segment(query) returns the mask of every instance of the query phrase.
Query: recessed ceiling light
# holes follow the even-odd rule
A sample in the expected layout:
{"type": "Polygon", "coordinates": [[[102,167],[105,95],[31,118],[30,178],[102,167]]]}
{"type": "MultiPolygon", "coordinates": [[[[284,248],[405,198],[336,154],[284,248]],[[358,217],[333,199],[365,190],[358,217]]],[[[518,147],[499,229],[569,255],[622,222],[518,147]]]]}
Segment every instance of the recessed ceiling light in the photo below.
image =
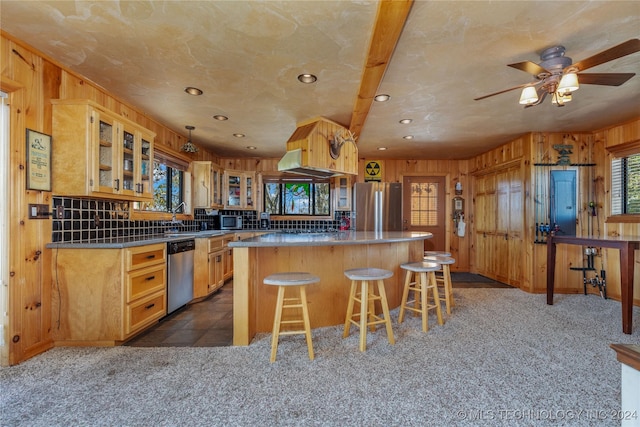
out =
{"type": "Polygon", "coordinates": [[[412,122],[412,119],[403,119],[398,122],[401,124],[408,124],[412,122]]]}
{"type": "Polygon", "coordinates": [[[238,138],[242,138],[245,137],[245,134],[239,133],[234,133],[233,136],[238,138]]]}
{"type": "Polygon", "coordinates": [[[219,121],[224,121],[228,120],[228,117],[223,115],[214,115],[213,118],[219,121]]]}
{"type": "Polygon", "coordinates": [[[379,94],[381,95],[376,95],[374,98],[375,101],[380,102],[384,102],[389,100],[390,99],[390,95],[384,94],[379,94]]]}
{"type": "Polygon", "coordinates": [[[412,135],[407,135],[402,137],[407,140],[411,140],[415,137],[412,135]]]}
{"type": "Polygon", "coordinates": [[[195,87],[186,87],[185,90],[185,92],[191,95],[198,96],[203,94],[203,92],[202,90],[195,87]]]}
{"type": "Polygon", "coordinates": [[[379,147],[378,149],[379,151],[383,151],[387,150],[387,147],[379,147]]]}
{"type": "Polygon", "coordinates": [[[306,84],[310,84],[315,82],[317,81],[317,77],[315,75],[306,73],[298,76],[297,79],[301,82],[306,84]]]}
{"type": "Polygon", "coordinates": [[[246,148],[249,150],[255,150],[258,148],[255,146],[247,146],[246,148]]]}

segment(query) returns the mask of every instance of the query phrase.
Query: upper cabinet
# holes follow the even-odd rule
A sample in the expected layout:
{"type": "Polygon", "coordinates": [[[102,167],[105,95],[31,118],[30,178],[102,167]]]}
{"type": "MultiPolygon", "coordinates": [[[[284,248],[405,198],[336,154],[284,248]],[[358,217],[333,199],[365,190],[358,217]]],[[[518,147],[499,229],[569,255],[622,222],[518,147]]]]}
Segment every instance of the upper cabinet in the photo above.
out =
{"type": "Polygon", "coordinates": [[[85,100],[53,100],[53,134],[52,177],[53,193],[57,195],[106,197],[127,200],[152,200],[151,174],[153,166],[154,133],[133,122],[110,111],[91,101],[85,100]]]}
{"type": "Polygon", "coordinates": [[[223,185],[224,205],[224,209],[237,209],[258,210],[260,205],[259,201],[260,195],[260,176],[253,172],[248,172],[229,170],[224,171],[223,185]]]}
{"type": "Polygon", "coordinates": [[[223,172],[220,166],[210,161],[195,161],[191,163],[193,184],[192,186],[193,196],[193,202],[194,208],[223,208],[222,195],[222,176],[223,172]]]}
{"type": "Polygon", "coordinates": [[[339,211],[351,211],[351,176],[340,176],[333,179],[334,210],[339,211]]]}

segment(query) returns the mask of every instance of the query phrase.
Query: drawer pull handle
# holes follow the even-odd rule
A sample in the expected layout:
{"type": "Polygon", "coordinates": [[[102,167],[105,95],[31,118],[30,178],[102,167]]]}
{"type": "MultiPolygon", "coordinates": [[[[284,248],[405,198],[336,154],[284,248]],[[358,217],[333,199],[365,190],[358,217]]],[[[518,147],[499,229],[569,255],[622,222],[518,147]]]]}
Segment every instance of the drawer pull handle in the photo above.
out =
{"type": "Polygon", "coordinates": [[[145,305],[145,309],[150,309],[154,307],[155,305],[155,303],[152,303],[150,304],[146,306],[145,305]]]}
{"type": "Polygon", "coordinates": [[[152,259],[156,257],[156,255],[154,254],[150,255],[149,255],[145,258],[149,259],[152,259]]]}
{"type": "Polygon", "coordinates": [[[145,280],[150,281],[155,279],[155,274],[154,276],[150,276],[145,279],[145,280]]]}

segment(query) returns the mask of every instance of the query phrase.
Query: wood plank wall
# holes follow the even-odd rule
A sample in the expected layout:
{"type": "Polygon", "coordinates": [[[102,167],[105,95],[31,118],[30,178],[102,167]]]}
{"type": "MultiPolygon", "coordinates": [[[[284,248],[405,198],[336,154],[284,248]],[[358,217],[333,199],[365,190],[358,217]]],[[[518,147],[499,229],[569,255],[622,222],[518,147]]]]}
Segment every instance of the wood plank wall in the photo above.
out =
{"type": "MultiPolygon", "coordinates": [[[[160,147],[164,146],[177,151],[186,140],[186,136],[163,125],[153,118],[116,98],[97,85],[67,70],[62,66],[20,41],[3,32],[0,39],[0,73],[2,90],[8,93],[11,112],[10,123],[10,175],[9,236],[1,236],[10,242],[8,319],[3,319],[5,346],[0,346],[0,365],[11,365],[27,359],[53,346],[51,331],[57,326],[52,323],[51,296],[56,290],[51,274],[52,252],[44,247],[51,239],[52,220],[29,220],[27,213],[28,203],[51,204],[51,192],[26,190],[26,147],[25,140],[26,128],[52,135],[52,109],[50,100],[80,98],[92,100],[144,126],[157,134],[156,145],[160,147]]],[[[205,160],[220,161],[216,155],[205,150],[189,156],[194,160],[205,160]]]]}

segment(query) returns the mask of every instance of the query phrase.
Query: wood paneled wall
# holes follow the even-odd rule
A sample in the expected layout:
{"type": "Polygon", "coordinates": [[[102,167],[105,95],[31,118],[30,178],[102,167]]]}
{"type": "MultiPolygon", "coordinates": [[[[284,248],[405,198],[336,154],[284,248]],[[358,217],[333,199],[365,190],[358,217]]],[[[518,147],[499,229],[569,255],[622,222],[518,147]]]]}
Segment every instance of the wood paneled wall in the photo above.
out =
{"type": "MultiPolygon", "coordinates": [[[[51,239],[51,220],[29,220],[27,213],[28,204],[33,203],[51,205],[51,192],[27,190],[25,181],[26,147],[25,138],[26,128],[52,135],[52,112],[51,99],[90,99],[123,116],[137,122],[156,133],[156,146],[165,146],[177,151],[186,140],[185,136],[163,125],[151,117],[111,95],[101,87],[69,71],[52,60],[2,31],[0,41],[0,73],[2,90],[9,93],[10,115],[10,171],[9,236],[1,236],[10,242],[8,319],[4,325],[4,346],[0,346],[0,364],[6,365],[19,363],[53,346],[51,335],[52,329],[58,326],[52,322],[51,303],[52,292],[58,291],[51,273],[51,267],[55,254],[44,247],[51,239]]],[[[188,156],[195,160],[205,160],[220,161],[216,155],[201,149],[198,153],[188,156]]]]}

